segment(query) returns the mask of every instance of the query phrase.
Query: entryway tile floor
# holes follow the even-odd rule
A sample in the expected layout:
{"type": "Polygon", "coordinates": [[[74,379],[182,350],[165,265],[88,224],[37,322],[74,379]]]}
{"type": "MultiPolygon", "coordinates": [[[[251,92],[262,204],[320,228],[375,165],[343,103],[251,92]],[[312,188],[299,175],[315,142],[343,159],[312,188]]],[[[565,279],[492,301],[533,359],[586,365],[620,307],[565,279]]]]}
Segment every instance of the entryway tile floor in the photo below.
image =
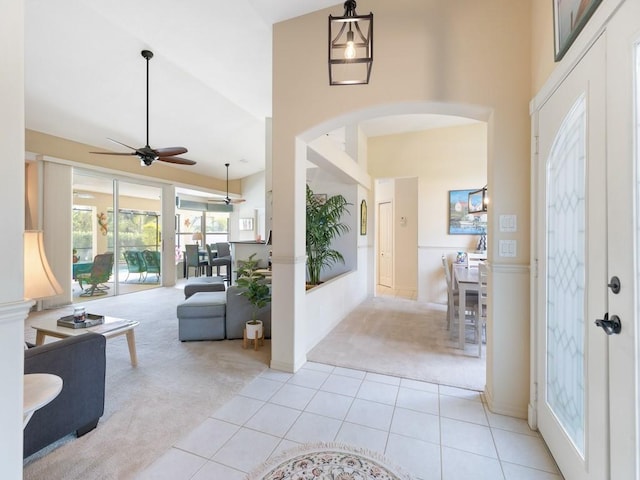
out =
{"type": "Polygon", "coordinates": [[[480,392],[309,362],[294,375],[267,369],[223,407],[216,411],[192,432],[174,444],[172,448],[135,478],[140,479],[169,480],[241,480],[255,468],[284,450],[306,443],[335,442],[361,447],[381,453],[393,463],[402,467],[417,480],[563,480],[541,436],[528,428],[527,421],[490,413],[480,392]]]}

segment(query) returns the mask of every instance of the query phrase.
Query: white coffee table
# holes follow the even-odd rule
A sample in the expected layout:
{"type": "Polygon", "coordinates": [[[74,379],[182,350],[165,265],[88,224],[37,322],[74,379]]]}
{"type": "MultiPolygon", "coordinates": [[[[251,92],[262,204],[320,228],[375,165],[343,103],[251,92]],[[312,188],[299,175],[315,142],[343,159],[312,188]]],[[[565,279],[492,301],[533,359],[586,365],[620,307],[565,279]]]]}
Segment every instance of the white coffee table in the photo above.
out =
{"type": "Polygon", "coordinates": [[[105,316],[103,324],[92,327],[84,328],[71,328],[57,325],[57,319],[49,319],[38,321],[34,321],[31,326],[36,330],[36,345],[43,345],[46,336],[58,338],[64,338],[81,335],[92,332],[101,334],[108,339],[122,335],[126,335],[131,363],[133,366],[137,366],[137,354],[136,350],[134,328],[139,325],[139,321],[127,320],[115,317],[105,316]]]}

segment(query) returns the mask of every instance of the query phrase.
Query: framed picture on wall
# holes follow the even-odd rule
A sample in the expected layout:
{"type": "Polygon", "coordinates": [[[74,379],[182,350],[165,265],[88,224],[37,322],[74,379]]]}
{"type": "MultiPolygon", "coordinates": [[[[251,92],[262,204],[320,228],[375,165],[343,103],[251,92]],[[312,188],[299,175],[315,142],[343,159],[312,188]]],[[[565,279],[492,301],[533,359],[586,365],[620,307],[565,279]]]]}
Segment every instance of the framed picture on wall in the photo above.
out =
{"type": "Polygon", "coordinates": [[[365,200],[364,199],[361,201],[360,210],[360,235],[366,235],[367,233],[367,205],[365,200]]]}
{"type": "Polygon", "coordinates": [[[468,211],[469,199],[469,194],[476,189],[468,189],[466,190],[453,190],[449,191],[449,235],[481,235],[485,233],[487,225],[486,220],[486,214],[473,214],[468,211]]]}
{"type": "Polygon", "coordinates": [[[253,231],[254,229],[254,219],[252,218],[240,218],[239,221],[239,230],[242,231],[253,231]]]}
{"type": "Polygon", "coordinates": [[[553,0],[554,28],[554,43],[555,61],[557,62],[561,60],[586,24],[602,0],[553,0]]]}

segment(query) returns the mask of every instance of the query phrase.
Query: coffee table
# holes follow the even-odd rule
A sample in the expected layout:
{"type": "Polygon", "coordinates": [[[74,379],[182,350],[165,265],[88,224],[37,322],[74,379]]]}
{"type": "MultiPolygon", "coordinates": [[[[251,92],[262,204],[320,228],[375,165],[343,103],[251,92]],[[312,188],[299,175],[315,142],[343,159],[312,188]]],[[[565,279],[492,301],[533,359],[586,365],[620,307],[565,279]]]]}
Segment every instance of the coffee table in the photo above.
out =
{"type": "Polygon", "coordinates": [[[137,356],[135,342],[134,328],[139,325],[139,321],[127,320],[115,317],[105,316],[103,324],[92,327],[76,329],[57,325],[57,319],[49,319],[38,321],[34,321],[31,326],[36,330],[36,345],[43,345],[46,336],[58,338],[64,338],[81,335],[91,332],[101,334],[108,339],[122,335],[126,335],[131,363],[133,366],[137,366],[137,356]]]}

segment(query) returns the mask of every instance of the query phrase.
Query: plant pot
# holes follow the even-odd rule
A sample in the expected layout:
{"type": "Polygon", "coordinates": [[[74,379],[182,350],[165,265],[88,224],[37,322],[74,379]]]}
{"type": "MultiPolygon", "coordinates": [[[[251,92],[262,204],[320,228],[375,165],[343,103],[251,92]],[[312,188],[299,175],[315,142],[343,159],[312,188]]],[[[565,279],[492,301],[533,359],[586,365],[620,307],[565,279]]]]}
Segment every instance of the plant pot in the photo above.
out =
{"type": "Polygon", "coordinates": [[[247,321],[245,325],[246,331],[246,336],[248,340],[256,340],[256,331],[257,333],[257,338],[260,339],[263,337],[263,324],[261,320],[256,320],[254,324],[253,321],[247,321]]]}

